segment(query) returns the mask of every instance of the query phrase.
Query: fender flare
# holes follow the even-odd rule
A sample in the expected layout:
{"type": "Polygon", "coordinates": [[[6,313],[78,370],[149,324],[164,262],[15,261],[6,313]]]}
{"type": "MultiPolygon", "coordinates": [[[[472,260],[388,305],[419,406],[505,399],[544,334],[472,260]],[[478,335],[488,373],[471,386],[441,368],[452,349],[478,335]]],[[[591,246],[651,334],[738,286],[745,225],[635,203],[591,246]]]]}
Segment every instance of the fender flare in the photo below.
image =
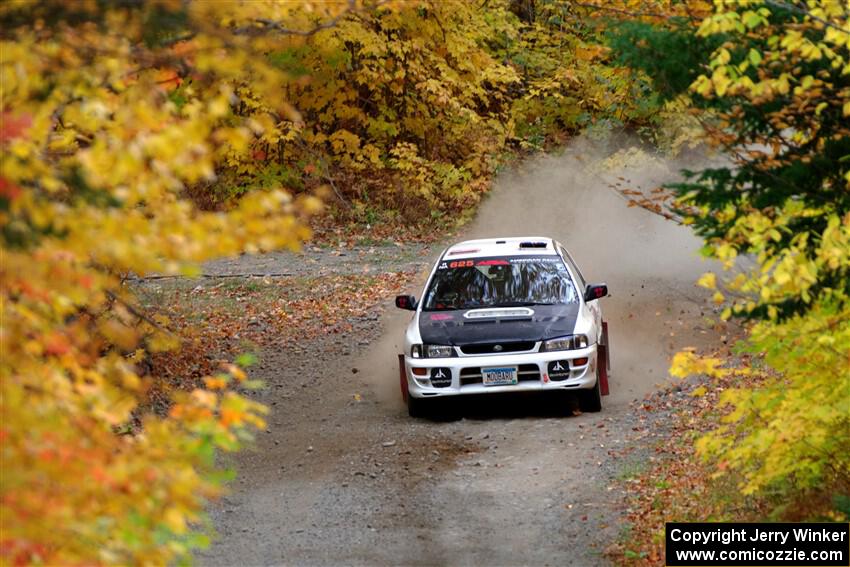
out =
{"type": "Polygon", "coordinates": [[[405,368],[404,358],[404,354],[398,354],[398,358],[399,372],[401,395],[405,405],[408,401],[409,392],[408,389],[408,383],[405,368]]]}
{"type": "Polygon", "coordinates": [[[602,395],[609,395],[609,385],[608,374],[610,370],[610,346],[608,330],[608,322],[602,321],[602,340],[598,346],[597,363],[599,370],[600,390],[602,395]]]}

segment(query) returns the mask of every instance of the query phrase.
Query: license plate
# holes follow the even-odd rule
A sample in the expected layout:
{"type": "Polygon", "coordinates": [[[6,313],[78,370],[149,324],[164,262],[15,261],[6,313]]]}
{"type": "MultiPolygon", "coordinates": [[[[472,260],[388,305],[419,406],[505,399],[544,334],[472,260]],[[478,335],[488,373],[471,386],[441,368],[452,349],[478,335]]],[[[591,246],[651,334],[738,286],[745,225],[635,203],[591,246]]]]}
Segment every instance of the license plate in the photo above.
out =
{"type": "Polygon", "coordinates": [[[517,366],[511,367],[498,367],[482,368],[482,383],[486,386],[509,385],[515,385],[518,383],[517,372],[517,366]]]}

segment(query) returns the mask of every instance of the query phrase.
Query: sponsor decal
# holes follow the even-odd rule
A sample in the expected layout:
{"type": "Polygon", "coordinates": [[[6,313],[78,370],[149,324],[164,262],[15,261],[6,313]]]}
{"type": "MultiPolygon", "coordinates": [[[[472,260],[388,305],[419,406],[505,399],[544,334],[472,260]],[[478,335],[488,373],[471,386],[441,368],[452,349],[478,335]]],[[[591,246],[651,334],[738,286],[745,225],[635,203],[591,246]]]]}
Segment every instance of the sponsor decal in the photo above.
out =
{"type": "Polygon", "coordinates": [[[556,256],[545,256],[541,257],[532,257],[510,258],[509,260],[511,264],[538,263],[556,263],[560,262],[560,258],[556,256]]]}
{"type": "Polygon", "coordinates": [[[436,313],[430,315],[430,320],[435,321],[439,321],[452,320],[453,318],[454,317],[450,314],[436,313]]]}
{"type": "Polygon", "coordinates": [[[557,361],[553,361],[548,364],[548,373],[551,379],[555,381],[562,380],[570,376],[570,369],[569,362],[565,360],[559,360],[557,361]]]}
{"type": "Polygon", "coordinates": [[[438,367],[436,368],[432,368],[430,377],[431,383],[434,387],[448,387],[451,383],[451,372],[450,368],[438,367]]]}
{"type": "Polygon", "coordinates": [[[507,260],[499,259],[491,259],[487,260],[483,260],[475,263],[476,266],[494,266],[501,265],[505,266],[511,264],[507,260]]]}

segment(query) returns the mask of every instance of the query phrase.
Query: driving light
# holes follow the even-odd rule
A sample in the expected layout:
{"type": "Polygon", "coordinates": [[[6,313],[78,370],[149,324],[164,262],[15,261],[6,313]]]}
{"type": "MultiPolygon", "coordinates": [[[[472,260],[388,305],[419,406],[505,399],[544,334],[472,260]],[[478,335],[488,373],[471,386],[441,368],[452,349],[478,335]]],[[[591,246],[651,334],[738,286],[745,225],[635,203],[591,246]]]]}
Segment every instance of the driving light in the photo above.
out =
{"type": "Polygon", "coordinates": [[[578,334],[544,341],[540,351],[554,351],[569,350],[582,349],[587,347],[589,343],[586,335],[578,334]]]}

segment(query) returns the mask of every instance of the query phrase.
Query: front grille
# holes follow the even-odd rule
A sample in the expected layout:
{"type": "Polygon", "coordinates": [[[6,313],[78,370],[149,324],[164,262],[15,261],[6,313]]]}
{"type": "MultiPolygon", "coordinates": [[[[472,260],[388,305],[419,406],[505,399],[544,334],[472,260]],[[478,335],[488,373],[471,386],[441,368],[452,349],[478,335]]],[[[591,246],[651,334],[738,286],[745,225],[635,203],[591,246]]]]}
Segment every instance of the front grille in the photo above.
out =
{"type": "MultiPolygon", "coordinates": [[[[460,373],[460,386],[482,384],[482,376],[480,367],[463,368],[460,373]]],[[[540,372],[538,366],[534,364],[525,364],[518,367],[518,382],[531,381],[540,381],[540,372]]]]}
{"type": "Polygon", "coordinates": [[[465,345],[460,347],[461,352],[468,355],[495,354],[530,351],[534,349],[535,341],[520,341],[518,342],[489,343],[465,345]]]}

